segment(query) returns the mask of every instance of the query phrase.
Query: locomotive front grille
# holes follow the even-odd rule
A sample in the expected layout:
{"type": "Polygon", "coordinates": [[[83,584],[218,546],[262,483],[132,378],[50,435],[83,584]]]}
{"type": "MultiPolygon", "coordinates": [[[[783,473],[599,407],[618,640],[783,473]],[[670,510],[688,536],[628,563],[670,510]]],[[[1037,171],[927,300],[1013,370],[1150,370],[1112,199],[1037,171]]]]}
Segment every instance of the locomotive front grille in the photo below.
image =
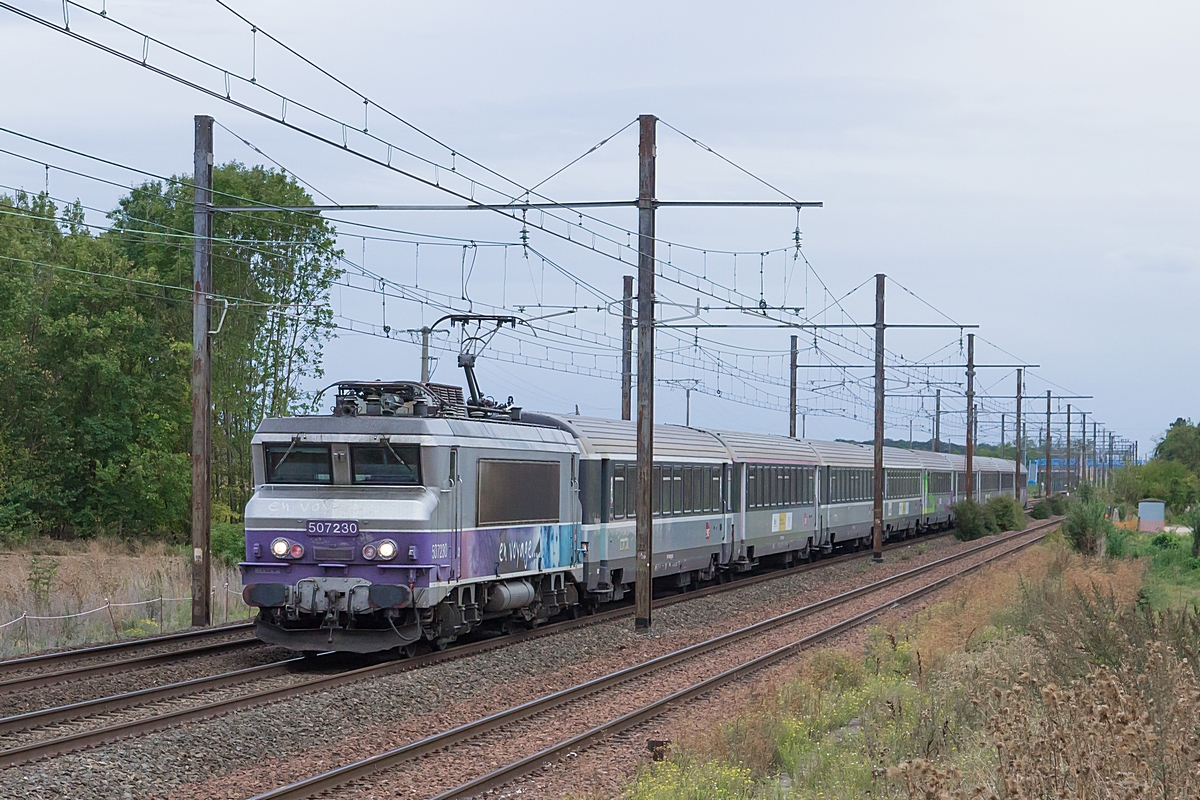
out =
{"type": "Polygon", "coordinates": [[[316,560],[320,562],[345,562],[354,560],[354,549],[350,546],[336,547],[324,546],[314,546],[313,553],[316,560]]]}

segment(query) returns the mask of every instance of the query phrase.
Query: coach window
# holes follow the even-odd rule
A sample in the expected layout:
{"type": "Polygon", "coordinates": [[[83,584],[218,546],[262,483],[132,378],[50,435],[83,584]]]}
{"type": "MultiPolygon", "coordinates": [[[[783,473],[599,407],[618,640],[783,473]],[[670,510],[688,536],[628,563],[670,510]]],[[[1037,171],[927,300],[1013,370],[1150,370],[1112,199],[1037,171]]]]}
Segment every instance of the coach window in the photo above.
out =
{"type": "Polygon", "coordinates": [[[296,442],[264,445],[267,483],[314,484],[332,484],[332,465],[329,445],[302,445],[296,442]]]}
{"type": "Polygon", "coordinates": [[[672,469],[672,486],[674,502],[673,503],[673,514],[678,515],[686,512],[687,508],[685,504],[684,491],[683,468],[681,465],[675,465],[672,469]]]}
{"type": "MultiPolygon", "coordinates": [[[[652,513],[657,516],[663,514],[664,502],[664,494],[662,484],[662,465],[655,465],[652,470],[653,506],[652,513]]],[[[667,502],[669,505],[669,497],[667,502]]]]}
{"type": "Polygon", "coordinates": [[[683,503],[682,508],[684,513],[691,513],[694,509],[691,504],[692,503],[691,484],[691,467],[683,467],[683,503]]]}
{"type": "Polygon", "coordinates": [[[613,519],[621,519],[625,517],[626,490],[625,467],[623,464],[614,465],[612,485],[612,515],[613,519]]]}

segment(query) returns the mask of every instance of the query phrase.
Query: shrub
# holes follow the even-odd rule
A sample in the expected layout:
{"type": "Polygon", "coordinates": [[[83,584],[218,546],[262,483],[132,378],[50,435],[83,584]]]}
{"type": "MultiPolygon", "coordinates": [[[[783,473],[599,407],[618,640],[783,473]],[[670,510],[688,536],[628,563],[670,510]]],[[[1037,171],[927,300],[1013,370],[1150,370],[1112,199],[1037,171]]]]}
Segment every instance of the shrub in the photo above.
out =
{"type": "Polygon", "coordinates": [[[1033,519],[1042,520],[1048,519],[1051,515],[1050,503],[1043,498],[1034,505],[1029,514],[1033,519]]]}
{"type": "Polygon", "coordinates": [[[1003,496],[998,496],[987,500],[986,507],[993,515],[998,532],[1023,530],[1027,524],[1022,507],[1013,497],[1003,496]]]}
{"type": "Polygon", "coordinates": [[[1049,498],[1049,505],[1052,516],[1060,516],[1066,514],[1068,509],[1068,498],[1064,495],[1060,493],[1054,495],[1049,498]]]}
{"type": "Polygon", "coordinates": [[[1109,558],[1118,559],[1124,559],[1130,552],[1129,539],[1125,532],[1113,526],[1106,534],[1106,554],[1109,558]]]}
{"type": "Polygon", "coordinates": [[[214,521],[211,527],[210,548],[213,558],[231,566],[245,559],[246,550],[244,526],[240,523],[218,522],[214,521]]]}
{"type": "MultiPolygon", "coordinates": [[[[987,506],[982,506],[973,500],[967,499],[954,504],[951,509],[955,516],[955,537],[961,541],[969,541],[989,535],[987,516],[985,512],[987,506]]],[[[993,515],[991,523],[994,528],[995,522],[993,515]]]]}
{"type": "Polygon", "coordinates": [[[1100,542],[1116,527],[1105,517],[1106,508],[1103,502],[1093,494],[1081,498],[1077,498],[1068,506],[1064,528],[1067,540],[1076,551],[1088,555],[1097,554],[1100,542]]]}

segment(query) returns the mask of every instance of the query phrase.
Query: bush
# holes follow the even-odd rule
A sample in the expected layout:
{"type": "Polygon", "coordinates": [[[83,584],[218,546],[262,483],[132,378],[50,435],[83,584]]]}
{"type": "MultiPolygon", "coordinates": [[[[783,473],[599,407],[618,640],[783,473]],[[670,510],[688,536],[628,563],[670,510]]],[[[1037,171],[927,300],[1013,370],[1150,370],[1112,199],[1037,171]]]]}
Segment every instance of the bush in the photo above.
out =
{"type": "Polygon", "coordinates": [[[1013,497],[1003,496],[998,496],[990,499],[986,502],[986,507],[992,514],[998,532],[1023,530],[1027,525],[1022,507],[1013,497]]]}
{"type": "Polygon", "coordinates": [[[961,541],[969,541],[977,539],[995,532],[995,519],[994,514],[987,514],[988,508],[968,499],[954,504],[950,509],[955,516],[955,537],[961,541]]]}
{"type": "Polygon", "coordinates": [[[1068,498],[1062,493],[1053,495],[1049,499],[1049,506],[1052,516],[1060,516],[1066,514],[1068,510],[1068,498]]]}
{"type": "Polygon", "coordinates": [[[1113,526],[1106,534],[1106,556],[1113,559],[1123,559],[1130,553],[1129,539],[1125,532],[1113,526]]]}
{"type": "Polygon", "coordinates": [[[1033,519],[1042,520],[1048,519],[1051,515],[1050,503],[1043,498],[1034,505],[1029,514],[1033,519]]]}
{"type": "Polygon", "coordinates": [[[211,527],[210,548],[213,558],[231,566],[245,559],[246,550],[244,526],[240,523],[218,522],[214,521],[211,527]]]}
{"type": "Polygon", "coordinates": [[[1068,506],[1064,528],[1064,532],[1069,543],[1075,551],[1088,555],[1097,554],[1100,542],[1116,527],[1106,517],[1106,505],[1093,493],[1085,492],[1083,497],[1077,498],[1068,506]]]}

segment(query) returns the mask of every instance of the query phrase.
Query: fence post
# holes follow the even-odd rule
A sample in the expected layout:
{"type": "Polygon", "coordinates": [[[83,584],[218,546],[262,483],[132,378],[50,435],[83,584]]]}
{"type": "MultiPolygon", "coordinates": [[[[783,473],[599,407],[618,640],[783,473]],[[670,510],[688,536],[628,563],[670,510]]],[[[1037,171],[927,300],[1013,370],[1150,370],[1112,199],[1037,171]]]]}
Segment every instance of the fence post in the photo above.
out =
{"type": "Polygon", "coordinates": [[[115,616],[112,609],[112,605],[110,600],[106,597],[106,606],[114,632],[114,635],[118,638],[120,638],[120,634],[115,620],[115,616]]]}
{"type": "Polygon", "coordinates": [[[25,640],[27,653],[31,652],[29,624],[27,612],[23,612],[22,616],[25,640]]]}
{"type": "Polygon", "coordinates": [[[227,624],[229,619],[228,614],[229,596],[228,583],[227,581],[223,584],[224,610],[223,616],[224,618],[224,623],[227,624]]]}
{"type": "Polygon", "coordinates": [[[164,631],[164,598],[160,591],[160,597],[158,600],[159,609],[158,610],[158,618],[160,633],[164,631]]]}

